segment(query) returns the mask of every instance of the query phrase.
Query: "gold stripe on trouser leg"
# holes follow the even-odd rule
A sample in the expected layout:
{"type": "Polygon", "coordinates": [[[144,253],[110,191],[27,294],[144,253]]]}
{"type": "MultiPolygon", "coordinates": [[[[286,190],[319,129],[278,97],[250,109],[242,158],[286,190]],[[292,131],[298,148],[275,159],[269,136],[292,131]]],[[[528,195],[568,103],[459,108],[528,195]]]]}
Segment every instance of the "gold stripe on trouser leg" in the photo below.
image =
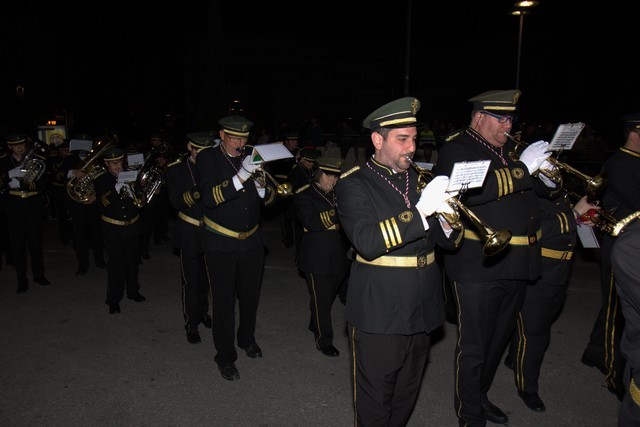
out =
{"type": "MultiPolygon", "coordinates": [[[[186,325],[189,325],[189,320],[188,315],[186,311],[186,279],[184,270],[183,257],[183,252],[180,248],[180,265],[182,284],[181,282],[182,294],[182,301],[183,317],[184,315],[186,325]]],[[[190,329],[188,332],[191,333],[190,329]]]]}
{"type": "Polygon", "coordinates": [[[526,340],[527,340],[524,328],[524,323],[521,312],[518,313],[516,328],[517,326],[518,339],[516,355],[516,360],[511,362],[515,363],[516,384],[519,391],[524,391],[524,361],[526,350],[526,340]]]}
{"type": "Polygon", "coordinates": [[[316,325],[316,329],[319,337],[315,340],[317,347],[320,339],[322,335],[320,325],[318,312],[317,297],[315,286],[315,280],[313,274],[309,272],[310,282],[310,291],[312,294],[313,302],[315,310],[315,314],[314,318],[316,325]]]}
{"type": "Polygon", "coordinates": [[[607,312],[605,322],[604,345],[605,353],[604,362],[607,373],[605,376],[606,383],[611,387],[615,387],[615,375],[614,360],[615,356],[614,352],[615,340],[615,317],[617,310],[617,296],[615,290],[613,271],[611,271],[610,275],[607,308],[607,312]]]}
{"type": "Polygon", "coordinates": [[[209,306],[211,307],[212,313],[212,317],[213,315],[213,295],[211,287],[211,282],[209,270],[206,256],[203,255],[204,259],[205,271],[206,271],[207,279],[209,286],[209,296],[208,294],[209,300],[209,306]]]}
{"type": "Polygon", "coordinates": [[[453,281],[453,288],[455,293],[455,297],[457,305],[458,335],[457,345],[459,352],[455,361],[455,392],[458,399],[459,404],[457,410],[457,415],[460,420],[461,418],[461,414],[462,402],[459,396],[459,370],[460,364],[459,360],[461,353],[462,355],[460,342],[461,340],[461,330],[462,320],[457,281],[453,281]]]}
{"type": "Polygon", "coordinates": [[[351,325],[351,330],[350,337],[351,341],[352,357],[352,364],[353,368],[352,372],[353,380],[353,395],[354,417],[354,426],[357,427],[358,423],[357,395],[356,374],[357,369],[356,360],[355,337],[355,327],[351,325]]]}

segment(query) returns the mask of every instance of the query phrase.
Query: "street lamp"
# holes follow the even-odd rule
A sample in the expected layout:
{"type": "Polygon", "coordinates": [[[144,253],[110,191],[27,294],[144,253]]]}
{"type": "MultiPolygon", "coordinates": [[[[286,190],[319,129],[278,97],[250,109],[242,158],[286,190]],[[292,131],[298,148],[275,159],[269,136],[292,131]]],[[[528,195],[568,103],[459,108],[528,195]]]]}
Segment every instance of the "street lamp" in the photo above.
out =
{"type": "Polygon", "coordinates": [[[540,1],[532,0],[526,0],[522,1],[519,1],[514,4],[514,8],[510,9],[510,14],[515,16],[519,16],[519,33],[518,42],[517,59],[516,82],[516,89],[519,89],[520,66],[521,62],[522,39],[523,33],[524,15],[528,14],[530,9],[538,5],[540,1]]]}

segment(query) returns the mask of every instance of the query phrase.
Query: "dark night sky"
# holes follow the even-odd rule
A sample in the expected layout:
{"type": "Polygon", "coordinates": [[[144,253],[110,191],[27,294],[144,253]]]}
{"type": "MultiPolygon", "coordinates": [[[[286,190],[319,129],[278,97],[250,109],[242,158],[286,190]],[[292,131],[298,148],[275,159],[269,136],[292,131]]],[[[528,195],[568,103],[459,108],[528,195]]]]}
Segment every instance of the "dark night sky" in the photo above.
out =
{"type": "MultiPolygon", "coordinates": [[[[66,87],[72,78],[84,83],[73,101],[60,89],[51,91],[54,95],[78,106],[78,99],[103,101],[140,76],[142,61],[156,60],[159,66],[171,69],[183,54],[181,40],[203,37],[207,24],[205,2],[174,2],[161,0],[145,6],[134,6],[134,2],[85,3],[63,2],[13,2],[5,16],[2,45],[9,67],[2,72],[3,120],[11,117],[7,96],[15,95],[15,86],[20,79],[32,92],[39,84],[25,81],[25,74],[34,79],[33,67],[41,67],[44,74],[53,62],[71,63],[65,72],[59,72],[42,84],[66,87]],[[55,46],[54,53],[43,53],[55,46]],[[75,71],[70,77],[69,67],[75,71]]],[[[639,39],[636,33],[637,6],[617,7],[613,2],[592,6],[573,1],[543,0],[524,20],[520,87],[522,91],[521,113],[557,122],[588,121],[615,128],[621,115],[640,110],[637,103],[639,91],[635,78],[636,67],[632,66],[639,39]]],[[[489,89],[510,89],[515,87],[519,18],[507,15],[512,1],[462,2],[414,1],[412,5],[409,93],[422,99],[424,111],[431,117],[453,116],[455,121],[466,120],[469,107],[468,98],[489,89]]],[[[407,2],[334,2],[261,2],[221,1],[220,14],[224,37],[277,42],[284,39],[380,47],[384,53],[397,52],[397,61],[382,60],[375,66],[395,69],[396,86],[403,87],[404,79],[407,25],[407,2]]],[[[180,94],[182,82],[166,78],[167,92],[180,94]]],[[[132,103],[123,92],[119,97],[121,107],[125,109],[132,103]]]]}

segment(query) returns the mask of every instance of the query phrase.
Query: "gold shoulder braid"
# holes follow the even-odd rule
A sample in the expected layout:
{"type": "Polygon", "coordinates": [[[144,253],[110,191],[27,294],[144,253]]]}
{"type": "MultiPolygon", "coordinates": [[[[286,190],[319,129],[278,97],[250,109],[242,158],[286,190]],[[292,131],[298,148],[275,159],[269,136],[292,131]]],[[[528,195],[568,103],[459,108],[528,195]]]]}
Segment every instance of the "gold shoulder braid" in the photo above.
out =
{"type": "Polygon", "coordinates": [[[360,169],[360,166],[354,166],[354,167],[346,171],[340,175],[340,177],[341,179],[346,177],[356,171],[360,169]]]}

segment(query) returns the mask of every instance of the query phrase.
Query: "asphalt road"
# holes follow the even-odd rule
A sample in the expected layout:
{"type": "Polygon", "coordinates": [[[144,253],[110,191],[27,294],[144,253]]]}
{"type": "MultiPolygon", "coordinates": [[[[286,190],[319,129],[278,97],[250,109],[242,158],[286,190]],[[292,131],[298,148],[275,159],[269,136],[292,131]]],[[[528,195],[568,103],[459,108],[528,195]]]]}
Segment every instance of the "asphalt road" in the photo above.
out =
{"type": "MultiPolygon", "coordinates": [[[[334,306],[335,346],[342,352],[339,358],[328,358],[315,349],[312,335],[308,330],[308,294],[304,280],[298,275],[293,262],[293,249],[286,249],[280,241],[278,218],[266,218],[263,225],[270,239],[258,318],[256,337],[265,357],[251,360],[240,349],[237,364],[241,378],[233,383],[222,379],[215,364],[211,333],[200,325],[202,344],[187,343],[181,312],[179,264],[169,241],[151,248],[151,258],[140,267],[141,292],[148,300],[140,304],[124,298],[120,315],[109,315],[105,300],[106,272],[92,265],[86,276],[75,276],[76,264],[72,248],[59,243],[55,220],[45,222],[45,255],[46,275],[53,285],[45,288],[31,282],[27,293],[18,295],[14,268],[3,263],[0,275],[0,426],[7,426],[315,426],[353,426],[348,341],[344,334],[344,308],[337,299],[334,306]]],[[[553,326],[552,339],[542,370],[540,394],[548,409],[542,414],[527,409],[516,393],[512,372],[500,365],[489,398],[510,415],[509,426],[528,427],[551,426],[616,426],[619,401],[606,390],[603,375],[579,362],[600,302],[598,255],[590,250],[578,254],[564,312],[553,326]]],[[[433,345],[421,392],[409,426],[458,426],[453,407],[453,350],[456,334],[455,325],[444,324],[440,340],[433,345]]]]}

